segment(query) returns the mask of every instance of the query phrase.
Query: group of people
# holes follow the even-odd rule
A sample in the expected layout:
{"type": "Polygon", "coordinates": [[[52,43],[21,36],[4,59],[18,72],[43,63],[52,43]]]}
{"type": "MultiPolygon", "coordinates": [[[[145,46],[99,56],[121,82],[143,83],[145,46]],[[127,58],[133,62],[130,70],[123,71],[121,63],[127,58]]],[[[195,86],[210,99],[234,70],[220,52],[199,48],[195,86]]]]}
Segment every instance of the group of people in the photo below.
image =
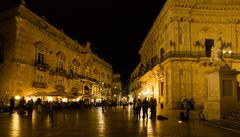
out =
{"type": "Polygon", "coordinates": [[[110,99],[103,99],[102,97],[101,102],[102,112],[104,113],[106,111],[107,107],[114,107],[115,112],[116,112],[117,104],[117,99],[116,98],[110,99]]]}
{"type": "Polygon", "coordinates": [[[190,110],[194,110],[194,103],[195,103],[192,97],[189,101],[189,99],[184,99],[182,103],[182,108],[186,110],[184,111],[186,111],[184,116],[180,116],[182,117],[184,117],[180,119],[189,120],[189,114],[190,110]]]}
{"type": "Polygon", "coordinates": [[[134,100],[133,105],[134,115],[137,119],[141,118],[140,112],[141,114],[141,108],[142,110],[142,116],[143,114],[142,118],[144,119],[147,118],[148,120],[148,108],[150,108],[151,114],[150,119],[156,119],[156,112],[157,102],[155,98],[150,98],[149,102],[145,96],[144,100],[139,99],[141,98],[135,99],[134,100]]]}
{"type": "MultiPolygon", "coordinates": [[[[26,102],[25,98],[23,96],[19,101],[19,103],[17,107],[17,110],[18,114],[22,115],[26,114],[26,112],[27,110],[27,114],[30,116],[32,116],[33,109],[34,107],[34,103],[33,99],[31,99],[26,102]]],[[[14,97],[11,97],[10,100],[10,106],[9,110],[10,114],[12,114],[14,110],[15,106],[15,101],[14,97]]]]}

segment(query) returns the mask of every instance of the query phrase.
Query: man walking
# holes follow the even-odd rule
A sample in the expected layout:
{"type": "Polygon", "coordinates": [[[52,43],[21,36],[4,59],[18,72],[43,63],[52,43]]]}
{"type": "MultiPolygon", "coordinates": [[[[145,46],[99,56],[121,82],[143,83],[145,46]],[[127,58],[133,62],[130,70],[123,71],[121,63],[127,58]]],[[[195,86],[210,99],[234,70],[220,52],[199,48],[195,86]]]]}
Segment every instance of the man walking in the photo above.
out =
{"type": "Polygon", "coordinates": [[[15,100],[13,96],[12,96],[10,100],[10,114],[12,114],[15,106],[15,100]]]}

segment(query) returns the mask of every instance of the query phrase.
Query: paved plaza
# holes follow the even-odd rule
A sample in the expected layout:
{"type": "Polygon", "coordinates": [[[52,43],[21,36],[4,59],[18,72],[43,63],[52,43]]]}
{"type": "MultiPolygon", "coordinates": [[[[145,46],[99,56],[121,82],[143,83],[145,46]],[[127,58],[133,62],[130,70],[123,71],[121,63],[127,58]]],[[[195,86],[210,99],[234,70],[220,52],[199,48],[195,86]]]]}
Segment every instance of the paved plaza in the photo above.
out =
{"type": "Polygon", "coordinates": [[[14,112],[14,114],[10,115],[7,113],[0,113],[0,137],[236,137],[240,136],[239,134],[234,132],[223,129],[218,128],[209,126],[200,121],[192,116],[189,121],[180,123],[176,116],[177,110],[172,110],[168,112],[159,110],[158,113],[168,117],[168,120],[153,120],[134,119],[132,111],[130,107],[124,111],[119,107],[116,112],[112,110],[108,110],[106,113],[102,113],[101,107],[94,107],[89,109],[81,110],[62,110],[54,111],[54,118],[53,122],[48,114],[46,114],[33,112],[32,118],[25,116],[21,116],[14,112]]]}

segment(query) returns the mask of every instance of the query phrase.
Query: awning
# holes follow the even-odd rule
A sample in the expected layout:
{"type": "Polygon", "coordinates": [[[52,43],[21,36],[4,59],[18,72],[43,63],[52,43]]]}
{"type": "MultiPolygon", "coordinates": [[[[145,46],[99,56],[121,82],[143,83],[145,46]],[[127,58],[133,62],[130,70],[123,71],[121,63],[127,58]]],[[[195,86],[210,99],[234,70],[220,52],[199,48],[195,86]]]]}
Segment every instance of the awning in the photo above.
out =
{"type": "Polygon", "coordinates": [[[63,91],[51,91],[53,92],[48,92],[46,96],[68,96],[69,94],[67,92],[63,91]]]}
{"type": "Polygon", "coordinates": [[[33,93],[26,96],[46,96],[48,94],[45,92],[35,92],[37,93],[33,93]]]}

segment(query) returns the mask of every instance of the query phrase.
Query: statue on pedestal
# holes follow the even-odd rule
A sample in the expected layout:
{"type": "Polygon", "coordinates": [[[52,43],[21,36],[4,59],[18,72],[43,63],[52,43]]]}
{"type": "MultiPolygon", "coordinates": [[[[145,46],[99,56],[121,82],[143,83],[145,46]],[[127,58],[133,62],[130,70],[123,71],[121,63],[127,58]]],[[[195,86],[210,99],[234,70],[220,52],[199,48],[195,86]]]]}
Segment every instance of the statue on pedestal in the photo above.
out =
{"type": "Polygon", "coordinates": [[[211,52],[211,60],[213,63],[214,64],[220,66],[225,66],[226,64],[224,60],[223,59],[223,50],[224,46],[223,41],[221,37],[219,37],[219,38],[214,46],[212,47],[211,52]]]}

